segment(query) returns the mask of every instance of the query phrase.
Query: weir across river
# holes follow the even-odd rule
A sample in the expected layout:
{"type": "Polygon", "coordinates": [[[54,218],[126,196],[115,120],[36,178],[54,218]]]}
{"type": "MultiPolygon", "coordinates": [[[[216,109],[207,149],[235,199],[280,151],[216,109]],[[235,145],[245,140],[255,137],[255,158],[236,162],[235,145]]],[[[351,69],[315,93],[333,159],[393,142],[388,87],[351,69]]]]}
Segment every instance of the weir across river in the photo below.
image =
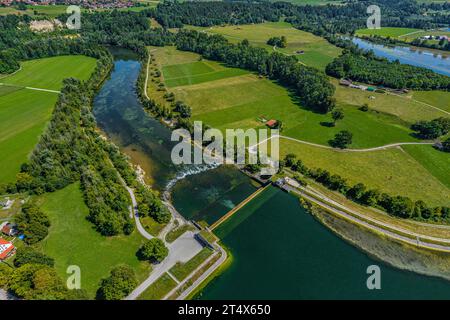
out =
{"type": "Polygon", "coordinates": [[[248,203],[268,187],[271,185],[269,184],[265,185],[267,186],[262,186],[236,206],[220,218],[209,227],[209,230],[212,231],[216,228],[221,224],[227,220],[244,206],[248,203]]]}

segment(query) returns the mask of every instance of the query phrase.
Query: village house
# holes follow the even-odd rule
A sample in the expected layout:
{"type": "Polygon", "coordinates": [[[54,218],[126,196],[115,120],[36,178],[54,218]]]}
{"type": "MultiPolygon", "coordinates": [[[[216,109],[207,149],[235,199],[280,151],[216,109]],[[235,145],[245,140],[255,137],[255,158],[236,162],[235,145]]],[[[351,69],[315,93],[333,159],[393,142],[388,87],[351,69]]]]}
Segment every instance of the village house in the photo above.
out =
{"type": "Polygon", "coordinates": [[[266,123],[266,125],[270,128],[275,128],[277,126],[278,122],[277,120],[271,119],[270,121],[269,119],[266,123]]]}
{"type": "Polygon", "coordinates": [[[8,236],[15,236],[17,233],[16,225],[13,224],[9,222],[2,222],[4,223],[0,224],[0,232],[8,236]]]}
{"type": "Polygon", "coordinates": [[[2,261],[6,259],[15,254],[16,250],[16,249],[13,244],[9,241],[5,240],[2,238],[0,238],[0,261],[2,261]]]}

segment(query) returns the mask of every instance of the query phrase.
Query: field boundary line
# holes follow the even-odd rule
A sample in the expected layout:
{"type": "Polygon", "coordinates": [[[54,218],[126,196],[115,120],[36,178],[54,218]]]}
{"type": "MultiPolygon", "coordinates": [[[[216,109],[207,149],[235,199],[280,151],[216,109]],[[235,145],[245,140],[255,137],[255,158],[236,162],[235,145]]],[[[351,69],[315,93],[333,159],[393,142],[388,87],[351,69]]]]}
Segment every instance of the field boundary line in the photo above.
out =
{"type": "Polygon", "coordinates": [[[381,150],[396,147],[407,145],[432,145],[436,142],[404,142],[394,143],[376,147],[371,148],[353,149],[343,149],[333,148],[333,147],[315,143],[302,140],[286,136],[280,135],[274,135],[270,137],[261,141],[254,145],[248,148],[254,148],[260,144],[269,141],[273,138],[280,138],[312,146],[324,149],[333,150],[339,152],[369,152],[381,150]]]}
{"type": "Polygon", "coordinates": [[[1,86],[16,87],[18,88],[31,90],[47,92],[54,93],[60,93],[60,91],[49,89],[40,88],[24,86],[11,84],[5,83],[0,83],[1,86]]]}
{"type": "Polygon", "coordinates": [[[22,70],[22,66],[20,65],[19,69],[15,71],[12,73],[1,76],[0,75],[0,79],[4,79],[5,78],[13,75],[22,70]]]}
{"type": "MultiPolygon", "coordinates": [[[[428,107],[430,107],[437,110],[442,112],[448,115],[450,115],[450,112],[444,110],[430,104],[417,100],[412,97],[411,96],[410,100],[428,107]]],[[[389,95],[391,95],[399,97],[405,99],[410,99],[408,98],[394,93],[388,92],[389,95]]]]}

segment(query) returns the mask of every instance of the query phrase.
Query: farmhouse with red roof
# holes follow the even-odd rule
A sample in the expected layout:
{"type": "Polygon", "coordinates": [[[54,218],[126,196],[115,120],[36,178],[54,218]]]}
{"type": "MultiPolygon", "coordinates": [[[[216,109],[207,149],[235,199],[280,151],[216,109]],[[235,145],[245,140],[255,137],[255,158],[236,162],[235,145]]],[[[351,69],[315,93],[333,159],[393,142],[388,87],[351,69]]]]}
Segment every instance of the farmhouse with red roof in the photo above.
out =
{"type": "Polygon", "coordinates": [[[15,249],[14,245],[10,242],[1,238],[0,239],[0,261],[5,259],[14,254],[16,249],[15,249]]]}

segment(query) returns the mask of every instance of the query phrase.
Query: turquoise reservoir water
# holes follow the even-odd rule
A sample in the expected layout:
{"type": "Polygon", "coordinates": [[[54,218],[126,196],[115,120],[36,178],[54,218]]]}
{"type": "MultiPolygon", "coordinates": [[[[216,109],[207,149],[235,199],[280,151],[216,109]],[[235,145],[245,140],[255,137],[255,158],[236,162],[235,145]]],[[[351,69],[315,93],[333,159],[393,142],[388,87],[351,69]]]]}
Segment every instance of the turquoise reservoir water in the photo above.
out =
{"type": "Polygon", "coordinates": [[[441,74],[450,76],[450,53],[446,54],[438,54],[430,50],[419,48],[415,48],[404,46],[386,46],[372,43],[368,41],[357,38],[351,40],[361,48],[374,51],[375,55],[386,58],[391,61],[398,59],[401,63],[427,68],[441,74]]]}
{"type": "Polygon", "coordinates": [[[232,253],[234,259],[232,264],[225,272],[206,287],[198,298],[203,299],[418,299],[450,299],[450,282],[436,278],[428,277],[390,267],[373,259],[338,237],[317,221],[300,206],[298,199],[272,186],[217,229],[217,234],[232,253]],[[368,290],[366,284],[367,276],[366,271],[367,267],[375,264],[381,267],[381,290],[368,290]]]}

